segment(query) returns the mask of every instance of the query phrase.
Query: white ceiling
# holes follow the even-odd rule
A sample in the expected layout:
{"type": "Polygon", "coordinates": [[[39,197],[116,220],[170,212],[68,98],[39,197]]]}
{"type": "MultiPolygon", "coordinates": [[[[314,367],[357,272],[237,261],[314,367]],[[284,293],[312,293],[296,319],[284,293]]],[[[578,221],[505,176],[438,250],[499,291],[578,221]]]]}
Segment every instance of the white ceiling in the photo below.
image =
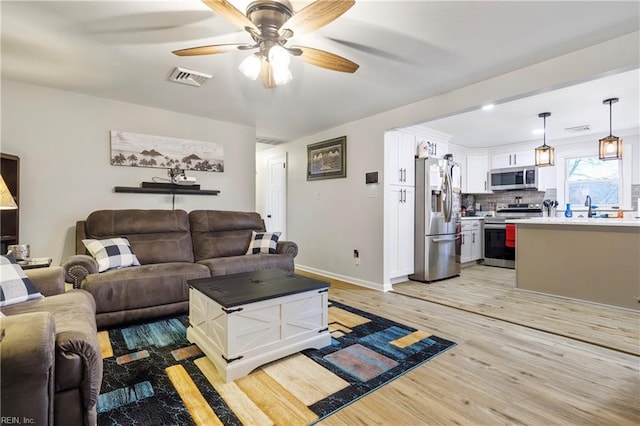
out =
{"type": "MultiPolygon", "coordinates": [[[[205,44],[251,42],[247,33],[238,30],[198,0],[168,1],[1,1],[2,73],[3,78],[155,107],[257,127],[257,135],[271,139],[291,140],[394,108],[639,30],[640,24],[639,1],[498,2],[472,1],[391,1],[359,0],[347,13],[315,33],[299,38],[291,43],[332,51],[361,65],[354,75],[320,69],[294,58],[291,65],[294,81],[272,90],[264,89],[259,81],[248,80],[236,68],[247,55],[245,51],[198,57],[176,57],[171,51],[205,44]],[[168,77],[176,65],[214,75],[200,88],[168,82],[168,77]]],[[[519,138],[516,131],[536,126],[537,113],[549,110],[553,114],[548,121],[548,135],[558,130],[563,117],[572,116],[571,125],[591,123],[601,128],[601,119],[609,119],[603,104],[605,90],[584,101],[574,102],[564,95],[543,102],[530,99],[516,109],[524,121],[520,125],[514,115],[500,118],[501,104],[493,111],[493,121],[485,115],[471,137],[460,130],[474,126],[474,119],[457,125],[442,121],[440,130],[453,135],[461,145],[510,143],[519,138]],[[487,128],[500,133],[481,137],[487,128]],[[586,113],[592,106],[598,118],[586,113]]],[[[614,106],[614,116],[633,109],[628,105],[635,102],[637,126],[638,80],[635,74],[635,86],[609,91],[622,100],[614,106]]],[[[249,1],[230,0],[242,11],[249,1]]],[[[296,11],[310,2],[293,2],[296,11]]]]}
{"type": "Polygon", "coordinates": [[[553,145],[554,140],[570,138],[585,135],[600,135],[598,138],[608,135],[610,130],[609,113],[609,104],[603,104],[604,99],[619,98],[618,102],[611,104],[611,126],[614,134],[621,130],[639,129],[640,125],[640,68],[624,72],[560,89],[496,105],[494,109],[487,111],[479,109],[463,113],[413,126],[418,133],[423,128],[433,129],[451,136],[450,142],[460,146],[472,148],[482,148],[535,140],[542,142],[544,132],[533,134],[533,130],[543,131],[543,119],[538,117],[541,112],[550,112],[551,116],[547,117],[546,122],[547,143],[553,145]],[[589,125],[589,130],[576,132],[567,129],[589,125]]]}

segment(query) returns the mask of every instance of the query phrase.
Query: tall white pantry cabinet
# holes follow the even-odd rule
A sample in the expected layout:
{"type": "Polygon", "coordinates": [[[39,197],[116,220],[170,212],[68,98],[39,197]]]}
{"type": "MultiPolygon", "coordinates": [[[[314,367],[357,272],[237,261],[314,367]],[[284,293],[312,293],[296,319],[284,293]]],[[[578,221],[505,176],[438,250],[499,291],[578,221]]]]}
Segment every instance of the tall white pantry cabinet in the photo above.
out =
{"type": "Polygon", "coordinates": [[[385,284],[391,284],[407,280],[409,275],[414,272],[414,218],[415,180],[415,157],[417,150],[416,136],[398,131],[387,131],[385,135],[384,145],[385,157],[384,193],[385,197],[385,284]]]}

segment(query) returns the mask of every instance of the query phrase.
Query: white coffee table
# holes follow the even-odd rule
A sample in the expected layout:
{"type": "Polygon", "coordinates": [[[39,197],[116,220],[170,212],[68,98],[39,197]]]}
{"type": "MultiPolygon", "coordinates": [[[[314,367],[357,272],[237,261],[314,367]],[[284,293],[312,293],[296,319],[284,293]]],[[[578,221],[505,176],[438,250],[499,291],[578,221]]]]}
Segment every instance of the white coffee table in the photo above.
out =
{"type": "Polygon", "coordinates": [[[186,333],[189,341],[196,344],[210,358],[225,383],[247,375],[259,366],[308,348],[322,348],[332,343],[328,328],[328,283],[292,274],[276,269],[187,281],[189,285],[189,326],[186,333]]]}

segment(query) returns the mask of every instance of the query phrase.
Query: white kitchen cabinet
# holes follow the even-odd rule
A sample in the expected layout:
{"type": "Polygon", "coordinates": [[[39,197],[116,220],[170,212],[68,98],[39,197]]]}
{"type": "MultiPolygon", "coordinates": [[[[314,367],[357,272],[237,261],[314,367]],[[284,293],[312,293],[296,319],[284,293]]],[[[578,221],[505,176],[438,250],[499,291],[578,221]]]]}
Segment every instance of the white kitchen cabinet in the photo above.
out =
{"type": "Polygon", "coordinates": [[[387,233],[388,241],[388,261],[389,275],[390,279],[411,275],[414,271],[414,214],[415,191],[413,187],[403,186],[389,186],[387,201],[389,203],[387,223],[389,228],[387,233]]]}
{"type": "Polygon", "coordinates": [[[468,154],[466,157],[466,185],[462,185],[466,188],[462,191],[465,193],[475,194],[488,193],[489,191],[488,177],[489,165],[488,156],[485,154],[468,154]]]}
{"type": "Polygon", "coordinates": [[[557,169],[553,165],[549,167],[538,167],[538,191],[545,191],[550,188],[557,188],[557,180],[556,175],[557,169]]]}
{"type": "Polygon", "coordinates": [[[462,149],[458,148],[454,145],[450,144],[449,149],[447,153],[453,155],[453,161],[459,164],[459,169],[454,167],[454,173],[458,174],[458,176],[454,177],[454,181],[453,185],[455,189],[457,183],[458,187],[462,193],[467,193],[466,189],[467,187],[467,157],[462,149]]]}
{"type": "Polygon", "coordinates": [[[385,132],[385,177],[388,184],[393,185],[403,185],[414,186],[415,182],[415,157],[417,150],[415,136],[410,134],[397,131],[385,132]]]}
{"type": "Polygon", "coordinates": [[[482,231],[481,220],[463,220],[461,224],[461,234],[462,238],[460,263],[465,263],[479,260],[482,256],[482,231]]]}
{"type": "Polygon", "coordinates": [[[514,152],[492,154],[491,161],[491,169],[505,168],[519,166],[526,166],[535,165],[535,152],[534,149],[525,150],[514,152]]]}

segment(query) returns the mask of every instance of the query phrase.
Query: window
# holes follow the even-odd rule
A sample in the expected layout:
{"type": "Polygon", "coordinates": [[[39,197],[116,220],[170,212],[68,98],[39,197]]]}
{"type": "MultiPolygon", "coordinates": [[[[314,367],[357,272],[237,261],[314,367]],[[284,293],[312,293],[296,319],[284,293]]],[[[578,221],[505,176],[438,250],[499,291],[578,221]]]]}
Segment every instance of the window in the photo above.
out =
{"type": "Polygon", "coordinates": [[[566,197],[572,206],[584,206],[588,194],[592,198],[592,205],[603,207],[619,206],[621,202],[622,186],[623,182],[622,178],[621,161],[602,161],[596,156],[567,158],[565,170],[565,192],[568,196],[566,197]]]}

